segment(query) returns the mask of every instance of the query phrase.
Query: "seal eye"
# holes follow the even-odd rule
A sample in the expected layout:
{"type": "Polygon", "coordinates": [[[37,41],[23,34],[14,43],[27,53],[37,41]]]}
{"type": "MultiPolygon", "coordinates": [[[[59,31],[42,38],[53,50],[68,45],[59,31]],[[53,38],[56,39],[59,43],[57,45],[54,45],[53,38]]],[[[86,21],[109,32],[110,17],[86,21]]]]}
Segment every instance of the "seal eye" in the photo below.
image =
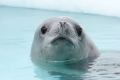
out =
{"type": "Polygon", "coordinates": [[[47,30],[47,28],[45,26],[41,28],[42,35],[43,34],[45,34],[47,30]]]}
{"type": "Polygon", "coordinates": [[[78,36],[81,36],[82,32],[82,28],[77,28],[79,29],[75,29],[77,30],[78,36]]]}

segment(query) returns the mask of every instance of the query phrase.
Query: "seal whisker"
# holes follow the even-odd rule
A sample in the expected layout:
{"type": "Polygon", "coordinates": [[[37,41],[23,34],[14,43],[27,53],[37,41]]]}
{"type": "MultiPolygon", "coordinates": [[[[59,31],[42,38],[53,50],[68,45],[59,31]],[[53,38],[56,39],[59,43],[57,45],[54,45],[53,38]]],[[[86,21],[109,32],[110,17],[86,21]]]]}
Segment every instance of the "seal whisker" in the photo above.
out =
{"type": "Polygon", "coordinates": [[[73,38],[75,38],[75,35],[72,30],[69,30],[69,36],[73,38]]]}
{"type": "Polygon", "coordinates": [[[81,42],[79,42],[77,43],[81,45],[81,49],[82,48],[84,47],[81,42]]]}

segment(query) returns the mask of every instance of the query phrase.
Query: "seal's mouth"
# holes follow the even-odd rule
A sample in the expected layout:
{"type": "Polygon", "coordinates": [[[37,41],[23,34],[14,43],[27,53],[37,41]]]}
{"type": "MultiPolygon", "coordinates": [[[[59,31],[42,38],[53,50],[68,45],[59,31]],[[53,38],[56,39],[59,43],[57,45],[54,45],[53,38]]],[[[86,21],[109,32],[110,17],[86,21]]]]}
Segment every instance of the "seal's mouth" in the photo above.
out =
{"type": "Polygon", "coordinates": [[[64,37],[58,37],[54,38],[51,42],[52,43],[58,43],[58,42],[60,43],[69,42],[72,46],[73,44],[72,40],[64,37]]]}
{"type": "Polygon", "coordinates": [[[55,39],[54,38],[53,42],[58,41],[58,40],[63,41],[67,39],[63,37],[60,37],[55,39]]]}

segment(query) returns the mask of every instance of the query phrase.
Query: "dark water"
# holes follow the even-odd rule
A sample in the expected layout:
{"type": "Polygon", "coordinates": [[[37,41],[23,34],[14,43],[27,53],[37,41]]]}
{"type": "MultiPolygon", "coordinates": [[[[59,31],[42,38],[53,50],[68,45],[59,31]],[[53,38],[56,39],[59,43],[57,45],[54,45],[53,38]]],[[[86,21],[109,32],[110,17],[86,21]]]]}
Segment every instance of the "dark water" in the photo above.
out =
{"type": "Polygon", "coordinates": [[[16,8],[8,7],[0,7],[0,80],[119,80],[120,78],[120,30],[120,18],[102,16],[92,15],[87,14],[69,13],[65,12],[49,11],[33,9],[16,8]],[[47,63],[40,63],[36,62],[37,66],[33,64],[30,58],[30,51],[34,33],[39,24],[46,19],[53,16],[68,16],[73,18],[78,21],[86,32],[91,38],[97,46],[100,49],[101,53],[100,57],[91,61],[92,60],[79,61],[81,62],[76,63],[61,65],[55,65],[47,63]]]}

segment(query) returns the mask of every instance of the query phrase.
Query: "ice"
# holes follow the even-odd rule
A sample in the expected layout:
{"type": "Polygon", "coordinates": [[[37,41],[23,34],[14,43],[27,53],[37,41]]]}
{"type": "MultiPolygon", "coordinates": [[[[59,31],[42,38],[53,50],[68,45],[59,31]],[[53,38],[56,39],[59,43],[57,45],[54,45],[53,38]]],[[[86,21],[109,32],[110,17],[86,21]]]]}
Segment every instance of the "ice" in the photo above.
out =
{"type": "Polygon", "coordinates": [[[107,16],[120,17],[120,0],[0,0],[0,6],[5,6],[20,7],[28,8],[43,9],[50,10],[65,11],[70,12],[85,13],[92,14],[103,15],[107,16]]]}

